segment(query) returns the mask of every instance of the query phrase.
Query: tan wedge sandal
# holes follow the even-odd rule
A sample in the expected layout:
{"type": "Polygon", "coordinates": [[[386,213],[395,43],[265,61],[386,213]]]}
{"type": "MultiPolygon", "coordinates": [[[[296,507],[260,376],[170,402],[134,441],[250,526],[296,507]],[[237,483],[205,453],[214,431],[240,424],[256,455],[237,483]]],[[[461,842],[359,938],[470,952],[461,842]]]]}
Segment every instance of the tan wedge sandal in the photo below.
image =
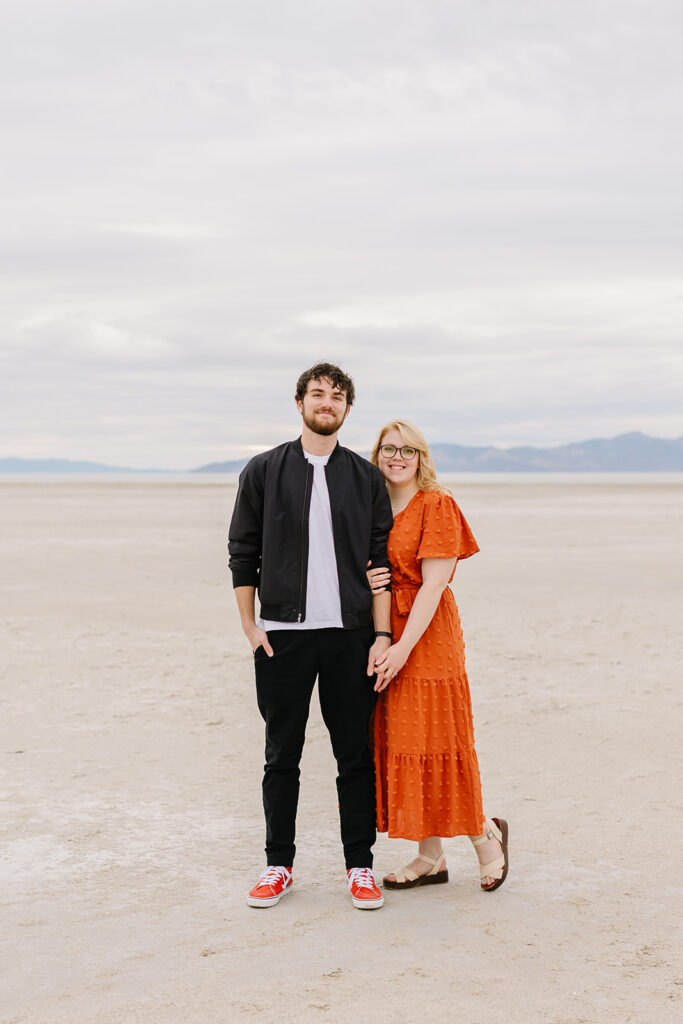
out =
{"type": "Polygon", "coordinates": [[[448,882],[448,869],[439,870],[439,866],[445,861],[443,849],[436,860],[419,853],[416,857],[433,866],[426,874],[418,875],[409,868],[401,868],[395,874],[395,880],[391,880],[385,877],[382,882],[386,889],[406,889],[423,885],[439,884],[448,882]]]}
{"type": "Polygon", "coordinates": [[[508,842],[509,828],[506,819],[491,818],[492,827],[480,837],[470,839],[475,847],[488,840],[495,838],[500,842],[502,849],[502,855],[486,865],[480,865],[480,878],[492,877],[496,880],[487,886],[481,885],[482,891],[492,892],[501,886],[507,877],[508,869],[508,842]]]}

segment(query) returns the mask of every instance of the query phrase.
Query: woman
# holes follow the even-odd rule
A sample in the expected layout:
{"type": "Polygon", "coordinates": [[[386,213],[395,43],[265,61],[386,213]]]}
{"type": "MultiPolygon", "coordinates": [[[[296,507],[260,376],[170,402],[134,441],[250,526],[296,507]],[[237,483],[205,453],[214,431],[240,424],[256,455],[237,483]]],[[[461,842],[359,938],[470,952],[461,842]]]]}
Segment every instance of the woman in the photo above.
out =
{"type": "MultiPolygon", "coordinates": [[[[479,857],[482,890],[492,892],[504,882],[508,869],[508,825],[504,820],[484,818],[478,764],[474,744],[470,696],[464,660],[464,645],[457,607],[449,587],[458,559],[466,558],[480,550],[451,493],[439,484],[425,438],[413,424],[398,419],[383,428],[370,458],[385,476],[394,514],[388,549],[392,572],[392,644],[377,665],[378,700],[374,720],[378,829],[390,835],[419,841],[417,857],[403,869],[384,878],[386,888],[401,889],[449,881],[441,837],[469,835],[479,857]]],[[[367,573],[374,591],[379,592],[388,581],[385,569],[367,573]]]]}

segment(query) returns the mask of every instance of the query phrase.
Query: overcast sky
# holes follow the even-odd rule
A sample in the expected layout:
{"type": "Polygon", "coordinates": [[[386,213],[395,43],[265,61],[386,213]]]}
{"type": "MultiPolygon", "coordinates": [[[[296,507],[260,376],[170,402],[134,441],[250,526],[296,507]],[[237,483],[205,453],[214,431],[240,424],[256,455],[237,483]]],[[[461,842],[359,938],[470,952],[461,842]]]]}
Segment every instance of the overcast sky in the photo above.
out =
{"type": "Polygon", "coordinates": [[[357,401],[341,437],[350,447],[369,447],[379,426],[394,415],[414,419],[431,440],[471,444],[553,444],[638,430],[669,438],[683,434],[682,10],[675,0],[403,0],[185,0],[4,0],[0,22],[1,195],[0,456],[88,458],[121,465],[184,468],[251,453],[297,435],[299,424],[292,397],[298,372],[320,358],[337,362],[356,379],[357,401]]]}

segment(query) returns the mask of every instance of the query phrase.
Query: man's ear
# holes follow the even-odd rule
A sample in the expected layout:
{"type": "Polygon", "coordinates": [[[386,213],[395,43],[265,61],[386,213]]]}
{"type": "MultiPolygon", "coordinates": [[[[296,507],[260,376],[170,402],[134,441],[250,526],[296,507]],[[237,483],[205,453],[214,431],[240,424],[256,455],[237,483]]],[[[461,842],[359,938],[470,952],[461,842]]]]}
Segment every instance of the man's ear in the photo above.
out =
{"type": "Polygon", "coordinates": [[[344,421],[345,421],[349,414],[351,410],[351,406],[347,403],[347,407],[344,416],[344,421]]]}
{"type": "Polygon", "coordinates": [[[302,415],[303,413],[303,404],[301,400],[299,399],[295,399],[298,412],[302,415]]]}

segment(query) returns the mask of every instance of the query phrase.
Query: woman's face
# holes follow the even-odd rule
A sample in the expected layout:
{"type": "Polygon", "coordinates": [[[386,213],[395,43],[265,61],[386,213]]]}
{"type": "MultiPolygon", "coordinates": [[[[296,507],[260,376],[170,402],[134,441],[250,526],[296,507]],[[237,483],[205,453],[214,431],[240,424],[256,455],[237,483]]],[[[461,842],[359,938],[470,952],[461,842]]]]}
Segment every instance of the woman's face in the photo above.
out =
{"type": "Polygon", "coordinates": [[[394,486],[402,486],[413,481],[417,474],[419,466],[419,451],[410,459],[405,458],[398,449],[408,446],[397,429],[388,430],[382,437],[380,445],[394,445],[397,451],[391,456],[386,456],[380,447],[378,454],[378,466],[386,480],[394,486]]]}

